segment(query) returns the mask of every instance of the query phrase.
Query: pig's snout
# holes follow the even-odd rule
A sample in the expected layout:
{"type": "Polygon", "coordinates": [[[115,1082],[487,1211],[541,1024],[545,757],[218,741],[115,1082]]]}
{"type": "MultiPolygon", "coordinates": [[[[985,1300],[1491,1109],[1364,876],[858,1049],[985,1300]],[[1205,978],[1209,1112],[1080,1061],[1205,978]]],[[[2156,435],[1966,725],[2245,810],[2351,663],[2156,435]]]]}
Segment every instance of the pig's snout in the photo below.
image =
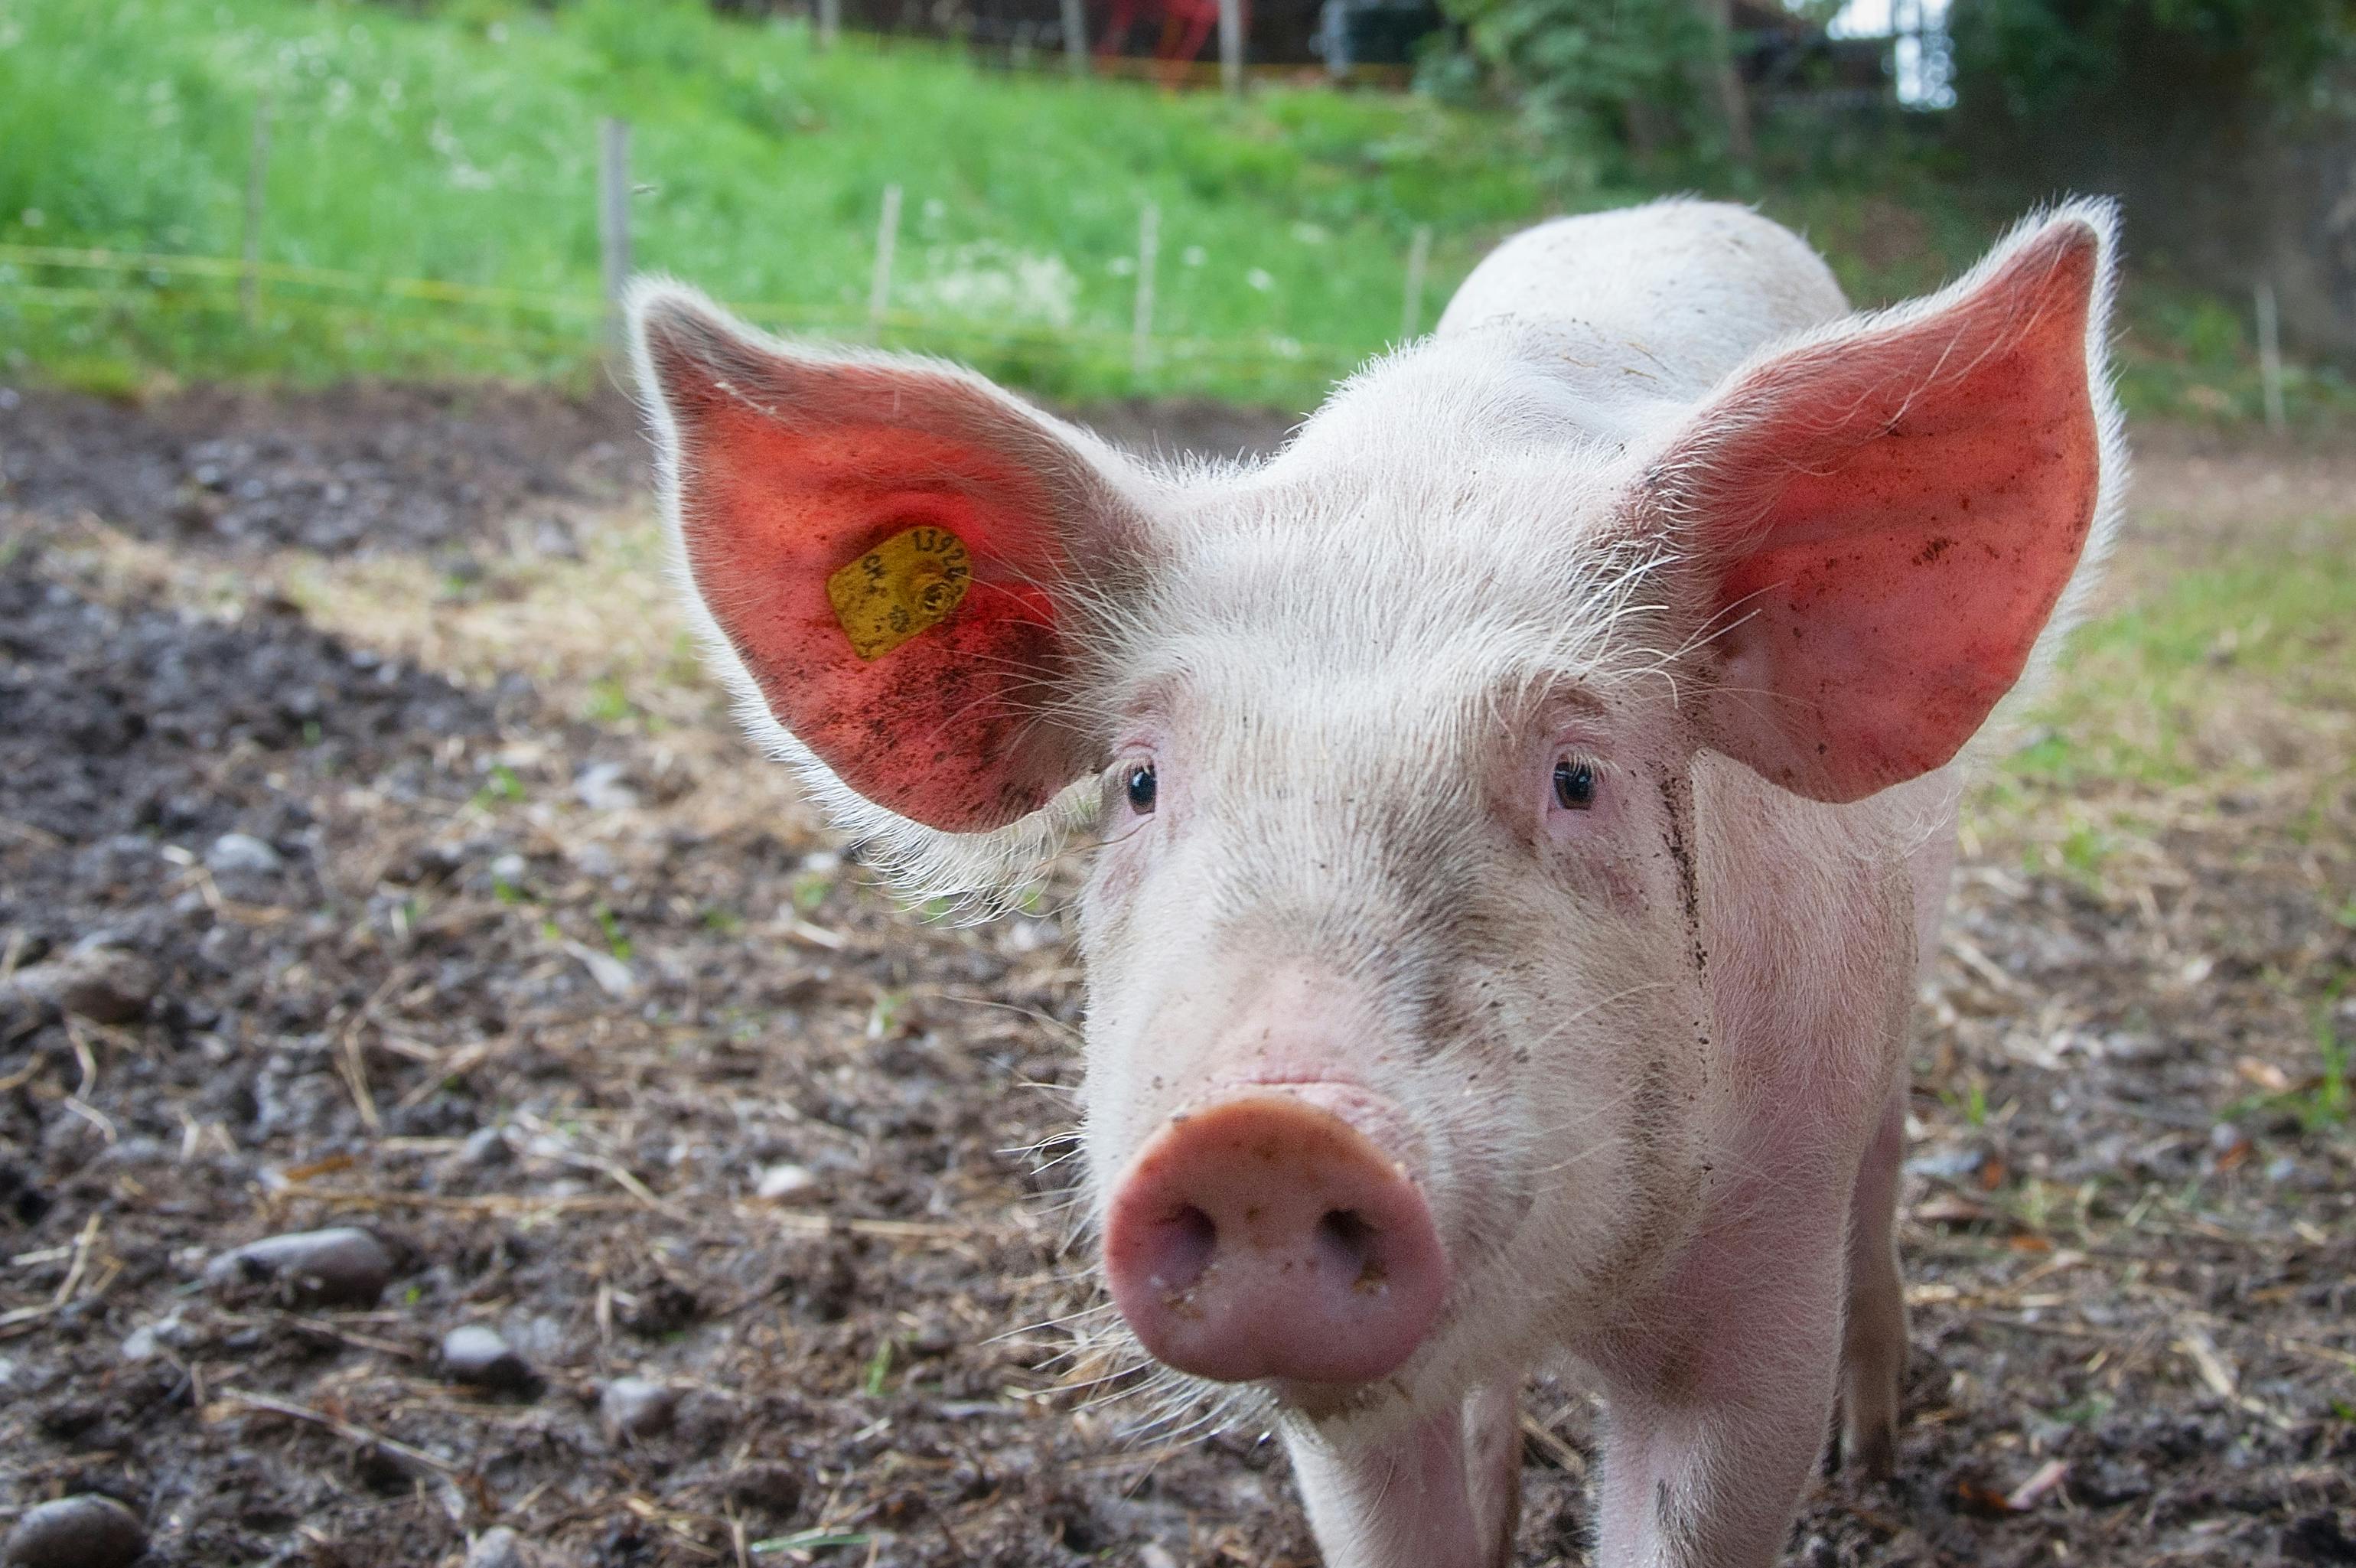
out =
{"type": "Polygon", "coordinates": [[[1174,1119],[1151,1139],[1114,1190],[1105,1233],[1105,1262],[1114,1302],[1149,1351],[1169,1366],[1216,1381],[1279,1380],[1349,1383],[1386,1377],[1404,1363],[1430,1329],[1447,1291],[1448,1265],[1429,1208],[1400,1165],[1348,1121],[1297,1095],[1272,1090],[1233,1097],[1174,1119]]]}

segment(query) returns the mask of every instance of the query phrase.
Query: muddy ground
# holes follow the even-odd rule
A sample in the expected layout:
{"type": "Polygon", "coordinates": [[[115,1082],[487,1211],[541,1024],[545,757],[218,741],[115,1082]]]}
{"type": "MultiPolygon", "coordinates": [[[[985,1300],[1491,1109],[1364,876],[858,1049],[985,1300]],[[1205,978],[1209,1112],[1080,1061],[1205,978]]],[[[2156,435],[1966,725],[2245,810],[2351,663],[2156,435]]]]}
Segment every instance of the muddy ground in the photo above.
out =
{"type": "MultiPolygon", "coordinates": [[[[729,733],[655,582],[637,436],[620,400],[354,388],[305,398],[195,391],[139,409],[0,389],[0,1527],[48,1498],[98,1489],[142,1513],[155,1563],[455,1564],[472,1534],[508,1524],[554,1563],[1312,1563],[1279,1451],[1253,1433],[1137,1434],[1122,1365],[1088,1348],[1086,1257],[1064,1248],[1077,980],[1058,909],[961,930],[896,910],[729,733]],[[209,1260],[259,1237],[344,1223],[381,1239],[391,1275],[374,1304],[321,1307],[203,1280],[209,1260]],[[455,1381],[437,1356],[447,1330],[493,1326],[526,1363],[496,1387],[455,1381]]],[[[2220,759],[2213,786],[2106,781],[1975,811],[1946,959],[1922,1015],[1904,1230],[1914,1351],[1898,1480],[1825,1479],[1792,1538],[1804,1564],[2356,1563],[2356,1143],[2332,1102],[2324,1042],[2356,1038],[2356,1005],[2333,988],[2356,968],[2356,712],[2255,693],[2186,722],[2220,759]],[[2110,822],[2118,851],[2091,873],[2054,823],[2063,804],[2110,822]]],[[[2126,597],[2236,544],[2347,550],[2356,542],[2356,461],[2153,431],[2126,597]]],[[[1594,1414],[1580,1391],[1541,1379],[1529,1391],[1521,1563],[1581,1563],[1594,1414]]],[[[1283,421],[1209,408],[1098,410],[1121,439],[1231,451],[1280,440],[1283,421]]]]}

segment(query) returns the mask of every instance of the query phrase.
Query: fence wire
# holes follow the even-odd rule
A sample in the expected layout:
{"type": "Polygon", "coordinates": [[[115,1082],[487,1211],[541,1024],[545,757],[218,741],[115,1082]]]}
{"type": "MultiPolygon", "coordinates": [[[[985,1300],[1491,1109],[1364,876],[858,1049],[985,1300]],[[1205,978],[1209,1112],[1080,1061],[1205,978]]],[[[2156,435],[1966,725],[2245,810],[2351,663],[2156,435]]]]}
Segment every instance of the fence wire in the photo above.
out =
{"type": "MultiPolygon", "coordinates": [[[[594,358],[608,313],[605,299],[592,295],[372,274],[343,269],[177,252],[0,243],[0,308],[63,313],[154,312],[164,319],[234,317],[249,310],[240,290],[253,295],[260,328],[305,320],[348,332],[411,328],[424,312],[434,332],[447,341],[553,358],[594,358]],[[73,284],[64,278],[104,274],[109,282],[73,284]]],[[[740,317],[772,330],[847,343],[873,343],[949,354],[1080,364],[1140,393],[1184,381],[1184,369],[1261,374],[1281,380],[1345,372],[1365,357],[1365,349],[1268,338],[1157,337],[1150,344],[1153,369],[1140,370],[1133,333],[1081,328],[995,327],[894,308],[876,316],[851,309],[770,302],[732,303],[740,317]]]]}

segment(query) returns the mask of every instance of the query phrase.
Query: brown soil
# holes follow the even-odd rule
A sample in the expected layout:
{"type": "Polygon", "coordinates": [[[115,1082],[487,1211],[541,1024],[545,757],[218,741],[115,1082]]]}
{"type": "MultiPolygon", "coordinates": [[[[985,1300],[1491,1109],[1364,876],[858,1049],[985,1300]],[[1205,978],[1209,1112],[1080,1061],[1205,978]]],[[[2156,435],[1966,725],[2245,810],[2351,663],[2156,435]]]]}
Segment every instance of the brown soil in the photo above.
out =
{"type": "MultiPolygon", "coordinates": [[[[968,930],[924,923],[867,886],[691,676],[583,717],[604,663],[553,631],[510,658],[515,625],[566,594],[613,621],[597,572],[646,533],[626,408],[530,394],[354,389],[303,400],[203,391],[139,411],[23,392],[0,397],[0,972],[34,974],[96,945],[139,956],[110,1024],[0,1000],[0,1525],[46,1498],[101,1489],[143,1513],[156,1564],[450,1563],[495,1523],[572,1563],[1311,1563],[1280,1453],[1256,1434],[1133,1435],[1124,1378],[1067,1321],[1101,1300],[1065,1233],[1077,980],[1058,910],[968,930]],[[263,1235],[343,1222],[372,1229],[395,1252],[396,1274],[375,1306],[294,1309],[205,1287],[206,1260],[263,1235]],[[498,1328],[537,1380],[494,1395],[441,1375],[441,1336],[467,1322],[498,1328]],[[671,1384],[673,1417],[642,1437],[608,1431],[599,1394],[623,1376],[671,1384]]],[[[1947,961],[1923,1016],[1904,1227],[1915,1351],[1898,1481],[1825,1480],[1793,1536],[1804,1564],[2356,1562],[2356,1146],[2320,1104],[2319,1034],[2356,1039],[2356,1006],[2328,991],[2355,962],[2356,789],[2342,757],[2302,753],[2295,732],[2269,789],[2238,784],[2168,812],[2127,870],[2098,885],[2039,853],[2035,822],[1987,814],[1968,848],[1947,961]]],[[[2154,525],[2231,532],[2282,514],[2248,499],[2274,485],[2355,533],[2356,477],[2331,455],[2210,451],[2161,436],[2144,475],[2154,525]]],[[[1530,1391],[1522,1564],[1581,1562],[1593,1414],[1585,1396],[1543,1378],[1530,1391]]],[[[1222,410],[1135,408],[1102,419],[1122,439],[1230,451],[1280,439],[1284,422],[1222,410]]]]}

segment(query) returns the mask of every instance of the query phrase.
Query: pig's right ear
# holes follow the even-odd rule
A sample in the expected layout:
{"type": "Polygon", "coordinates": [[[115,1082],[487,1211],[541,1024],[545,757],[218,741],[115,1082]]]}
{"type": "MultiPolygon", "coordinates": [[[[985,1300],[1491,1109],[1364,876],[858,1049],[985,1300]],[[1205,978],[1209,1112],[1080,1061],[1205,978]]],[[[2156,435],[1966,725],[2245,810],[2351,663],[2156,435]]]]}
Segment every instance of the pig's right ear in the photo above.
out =
{"type": "Polygon", "coordinates": [[[1111,449],[1013,399],[975,375],[926,360],[809,351],[761,337],[685,289],[651,284],[630,305],[639,373],[660,438],[664,497],[693,587],[758,700],[788,735],[860,798],[927,827],[965,834],[997,829],[1033,812],[1100,760],[1070,701],[1084,674],[1076,623],[1142,564],[1141,481],[1111,449]]]}

